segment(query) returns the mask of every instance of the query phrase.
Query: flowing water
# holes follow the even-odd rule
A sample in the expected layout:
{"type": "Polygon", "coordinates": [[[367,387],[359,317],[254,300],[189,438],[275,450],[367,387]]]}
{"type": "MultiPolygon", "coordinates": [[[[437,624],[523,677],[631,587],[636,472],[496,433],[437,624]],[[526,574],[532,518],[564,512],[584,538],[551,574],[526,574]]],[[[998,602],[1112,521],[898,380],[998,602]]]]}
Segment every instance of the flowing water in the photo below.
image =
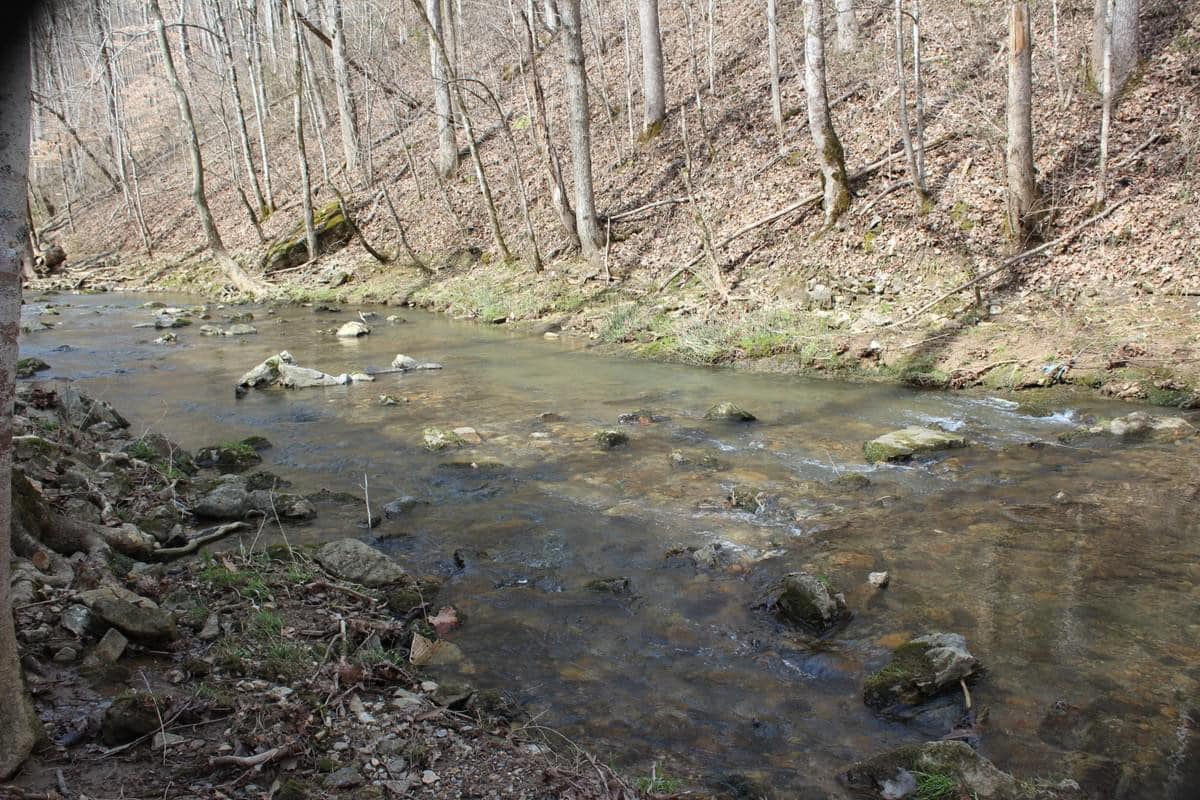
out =
{"type": "MultiPolygon", "coordinates": [[[[831,776],[857,758],[946,733],[944,714],[905,724],[878,720],[861,702],[861,681],[905,637],[935,630],[959,631],[988,670],[973,689],[975,707],[987,710],[979,748],[1002,767],[1026,776],[1074,774],[1104,797],[1189,798],[1200,794],[1200,443],[1061,447],[1055,437],[1089,414],[1121,415],[1134,409],[1077,399],[1036,417],[1007,399],[658,364],[595,353],[570,340],[547,341],[407,310],[405,325],[374,321],[372,336],[346,341],[321,332],[354,317],[295,308],[255,311],[257,336],[208,338],[184,327],[175,346],[152,343],[159,332],[131,327],[153,318],[137,296],[62,297],[58,317],[38,317],[39,301],[25,307],[26,324],[59,323],[23,336],[22,355],[39,356],[88,393],[107,399],[133,421],[135,432],[154,427],[191,448],[259,433],[274,442],[263,465],[308,492],[322,487],[360,493],[365,474],[374,507],[406,494],[425,501],[406,517],[384,522],[371,539],[413,567],[447,578],[441,597],[465,610],[468,624],[454,636],[467,659],[455,669],[474,684],[505,690],[539,718],[638,774],[657,772],[709,781],[745,774],[791,797],[808,785],[838,794],[831,776]],[[800,567],[825,576],[845,593],[854,618],[843,630],[815,644],[754,606],[770,580],[800,567]],[[293,391],[255,391],[236,401],[232,385],[245,370],[284,348],[302,364],[335,373],[388,365],[397,352],[446,365],[442,371],[381,375],[375,383],[293,391]],[[939,425],[966,433],[972,446],[914,466],[869,467],[862,458],[862,442],[908,424],[939,425]],[[422,448],[422,430],[474,426],[484,443],[437,454],[422,448]],[[760,418],[747,426],[703,421],[704,410],[721,399],[734,401],[760,418]],[[733,485],[752,485],[772,499],[759,514],[729,508],[723,503],[733,485]],[[605,452],[590,437],[602,426],[629,433],[629,445],[605,452]],[[626,595],[590,591],[589,580],[628,577],[626,595]],[[720,563],[699,565],[685,551],[721,542],[720,563]],[[893,578],[886,591],[867,586],[867,572],[887,569],[893,578]],[[650,411],[659,421],[618,426],[618,414],[650,411]],[[383,392],[402,402],[381,407],[383,392]]],[[[363,508],[328,512],[289,535],[304,542],[367,534],[355,526],[363,508]]]]}

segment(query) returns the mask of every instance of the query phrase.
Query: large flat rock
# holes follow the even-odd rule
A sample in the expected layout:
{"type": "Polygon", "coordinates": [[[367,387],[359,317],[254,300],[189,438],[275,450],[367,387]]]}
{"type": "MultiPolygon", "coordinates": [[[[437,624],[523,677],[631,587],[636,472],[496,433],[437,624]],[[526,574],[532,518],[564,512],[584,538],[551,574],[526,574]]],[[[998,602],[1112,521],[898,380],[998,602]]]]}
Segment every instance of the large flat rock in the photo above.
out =
{"type": "Polygon", "coordinates": [[[869,462],[896,462],[905,461],[919,455],[967,446],[966,439],[961,435],[944,431],[914,426],[910,426],[884,435],[864,444],[864,454],[869,462]]]}

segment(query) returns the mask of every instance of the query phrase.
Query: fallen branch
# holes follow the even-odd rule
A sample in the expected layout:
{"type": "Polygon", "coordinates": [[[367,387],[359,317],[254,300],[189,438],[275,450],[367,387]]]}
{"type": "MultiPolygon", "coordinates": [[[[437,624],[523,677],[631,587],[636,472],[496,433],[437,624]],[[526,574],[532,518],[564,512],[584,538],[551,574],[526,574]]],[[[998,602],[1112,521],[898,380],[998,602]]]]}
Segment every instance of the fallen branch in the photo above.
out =
{"type": "Polygon", "coordinates": [[[385,186],[381,191],[382,196],[389,210],[391,216],[395,224],[403,247],[415,266],[420,270],[426,274],[433,274],[433,270],[420,258],[411,246],[407,238],[405,230],[398,213],[392,202],[385,186]]]}
{"type": "Polygon", "coordinates": [[[344,197],[340,191],[335,187],[331,185],[331,189],[337,198],[342,215],[353,233],[371,256],[382,264],[387,264],[389,259],[377,251],[366,239],[360,228],[354,220],[347,205],[344,197]]]}
{"type": "MultiPolygon", "coordinates": [[[[722,249],[734,241],[758,228],[774,222],[808,205],[820,202],[823,196],[821,191],[802,198],[764,217],[747,224],[723,239],[713,247],[714,251],[722,249]]],[[[903,150],[889,154],[861,168],[848,176],[848,182],[854,182],[869,176],[892,161],[904,156],[903,150]]],[[[703,247],[701,252],[685,265],[674,272],[660,285],[657,291],[661,292],[677,277],[685,271],[690,270],[707,256],[703,247]]],[[[927,153],[957,138],[956,134],[943,137],[926,146],[925,151],[927,153]]]]}
{"type": "Polygon", "coordinates": [[[260,766],[290,752],[290,745],[285,745],[267,750],[252,756],[215,756],[209,759],[209,766],[235,766],[243,768],[251,768],[260,766]]]}
{"type": "Polygon", "coordinates": [[[901,327],[946,299],[1026,260],[1057,246],[1067,243],[1089,226],[1105,218],[1130,200],[1130,197],[1126,197],[1110,205],[1105,209],[1080,223],[1062,236],[1004,260],[999,266],[956,287],[933,300],[899,321],[883,325],[879,327],[901,327]]]}
{"type": "Polygon", "coordinates": [[[612,214],[607,217],[610,222],[626,218],[654,208],[666,205],[673,205],[690,202],[688,197],[674,197],[648,203],[630,210],[625,211],[612,214]]]}
{"type": "Polygon", "coordinates": [[[1163,132],[1159,131],[1153,134],[1144,142],[1115,163],[1113,167],[1122,167],[1128,163],[1145,150],[1163,138],[1163,132]]]}
{"type": "Polygon", "coordinates": [[[215,527],[202,532],[183,546],[164,548],[157,548],[150,554],[157,560],[166,560],[193,553],[204,545],[220,539],[234,532],[251,528],[248,524],[243,522],[234,522],[215,527]]]}

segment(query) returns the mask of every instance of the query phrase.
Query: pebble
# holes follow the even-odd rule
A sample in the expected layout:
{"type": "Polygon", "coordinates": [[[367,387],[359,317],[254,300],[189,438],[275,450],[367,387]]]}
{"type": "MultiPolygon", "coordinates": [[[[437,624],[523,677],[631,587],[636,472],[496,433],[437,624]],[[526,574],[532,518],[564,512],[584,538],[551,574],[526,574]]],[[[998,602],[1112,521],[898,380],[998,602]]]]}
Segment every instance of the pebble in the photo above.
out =
{"type": "Polygon", "coordinates": [[[887,587],[890,582],[890,574],[886,571],[879,572],[871,572],[868,577],[868,582],[873,586],[880,589],[887,587]]]}
{"type": "Polygon", "coordinates": [[[431,785],[440,780],[439,776],[433,771],[428,769],[423,771],[421,778],[422,783],[426,785],[431,785]]]}
{"type": "Polygon", "coordinates": [[[76,649],[70,646],[64,646],[55,653],[53,657],[53,661],[60,663],[69,663],[75,661],[79,655],[76,649]]]}

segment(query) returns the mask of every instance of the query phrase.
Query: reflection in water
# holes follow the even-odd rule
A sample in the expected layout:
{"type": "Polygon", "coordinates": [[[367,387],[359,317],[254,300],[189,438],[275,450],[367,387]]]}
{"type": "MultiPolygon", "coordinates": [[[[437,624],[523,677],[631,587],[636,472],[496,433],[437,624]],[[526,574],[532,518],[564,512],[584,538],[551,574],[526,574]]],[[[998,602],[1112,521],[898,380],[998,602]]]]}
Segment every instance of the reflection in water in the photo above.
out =
{"type": "MultiPolygon", "coordinates": [[[[26,335],[21,348],[127,413],[138,431],[156,427],[192,448],[254,433],[270,438],[265,466],[307,492],[321,487],[358,493],[365,474],[378,504],[409,494],[422,503],[376,530],[382,546],[422,570],[448,576],[445,599],[461,606],[471,620],[459,637],[470,681],[507,690],[548,723],[584,739],[634,770],[659,767],[700,777],[750,773],[786,791],[801,785],[824,785],[849,760],[926,735],[873,717],[859,699],[862,676],[908,635],[941,629],[962,632],[989,670],[974,691],[977,706],[990,709],[980,747],[1001,765],[1027,775],[1071,772],[1094,785],[1124,774],[1125,797],[1185,797],[1197,784],[1196,708],[1200,706],[1200,524],[1195,513],[1197,443],[1083,450],[1058,446],[1054,437],[1087,413],[1125,413],[1130,409],[1086,401],[1048,417],[1025,417],[1007,400],[653,364],[587,353],[568,340],[548,342],[408,311],[405,325],[373,320],[371,336],[348,341],[320,333],[353,316],[255,309],[257,336],[205,338],[194,327],[179,329],[179,345],[154,345],[157,332],[131,328],[153,313],[136,307],[145,297],[64,298],[59,327],[26,335]],[[824,575],[845,591],[855,619],[817,647],[754,608],[769,580],[799,567],[824,575]],[[375,383],[291,392],[257,391],[235,402],[232,384],[243,371],[285,347],[303,364],[336,374],[389,365],[397,352],[446,365],[440,372],[381,375],[375,383]],[[961,431],[975,444],[926,465],[873,468],[862,462],[861,443],[898,426],[933,423],[961,431]],[[435,455],[421,447],[425,427],[478,429],[484,443],[435,455]],[[728,399],[755,413],[761,422],[741,427],[703,421],[707,406],[728,399]],[[637,410],[628,447],[600,451],[590,435],[637,410]],[[723,502],[734,486],[754,487],[760,512],[729,509],[723,502]],[[589,580],[628,577],[629,594],[589,591],[589,580]],[[893,585],[881,593],[865,585],[868,571],[890,570],[893,585]],[[384,392],[401,402],[380,406],[384,392]]],[[[362,507],[332,508],[292,536],[311,541],[357,534],[362,507]]]]}

